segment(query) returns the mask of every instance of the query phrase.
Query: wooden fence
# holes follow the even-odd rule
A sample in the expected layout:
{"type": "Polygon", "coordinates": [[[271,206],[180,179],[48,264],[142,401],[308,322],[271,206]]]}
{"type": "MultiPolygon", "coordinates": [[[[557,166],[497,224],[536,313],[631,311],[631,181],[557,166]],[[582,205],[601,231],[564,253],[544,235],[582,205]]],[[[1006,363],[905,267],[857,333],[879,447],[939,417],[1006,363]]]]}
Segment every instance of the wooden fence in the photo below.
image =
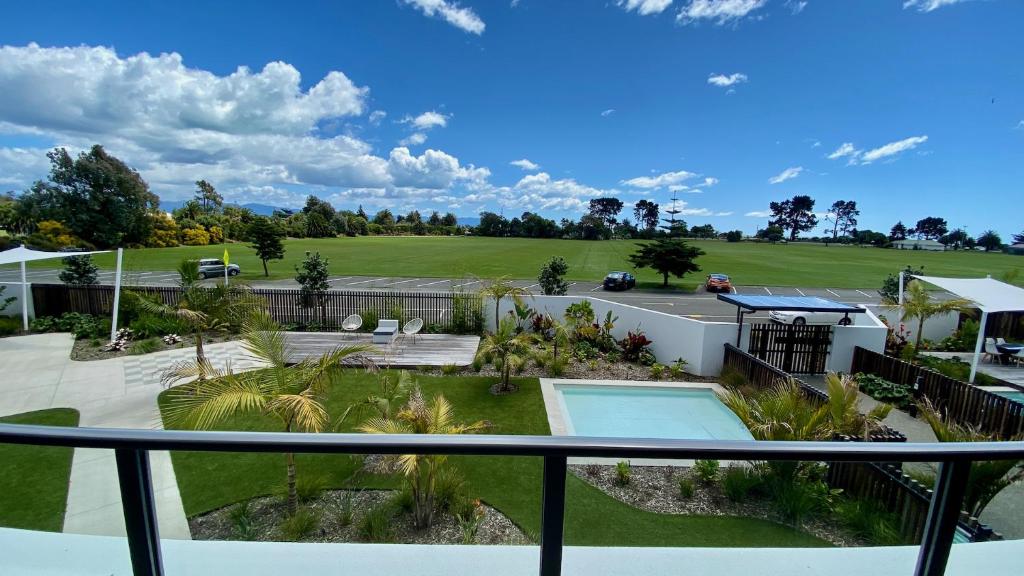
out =
{"type": "Polygon", "coordinates": [[[851,371],[873,374],[890,381],[912,387],[916,398],[926,397],[952,421],[962,425],[972,426],[1001,440],[1009,439],[1024,433],[1024,404],[949,377],[932,370],[862,348],[857,346],[854,353],[851,371]]]}
{"type": "MultiPolygon", "coordinates": [[[[730,344],[725,344],[724,366],[735,370],[744,375],[749,383],[755,387],[761,389],[770,388],[781,382],[792,379],[797,383],[804,395],[817,404],[822,405],[828,402],[828,395],[824,392],[750,354],[746,353],[730,344]]],[[[872,432],[871,437],[873,441],[905,442],[906,438],[903,434],[882,424],[880,429],[872,432]]]]}
{"type": "Polygon", "coordinates": [[[832,325],[805,325],[765,323],[751,325],[748,352],[787,373],[814,374],[824,373],[832,335],[832,325]]]}
{"type": "MultiPolygon", "coordinates": [[[[364,318],[363,330],[372,330],[375,326],[374,318],[393,318],[405,321],[415,318],[423,318],[425,330],[452,333],[480,333],[483,328],[482,299],[476,294],[364,291],[327,291],[312,302],[305,302],[299,289],[253,289],[251,293],[264,299],[269,312],[276,321],[301,328],[329,331],[340,330],[343,319],[351,314],[361,314],[364,318]]],[[[113,287],[104,285],[75,287],[58,284],[34,284],[32,287],[36,316],[58,316],[67,312],[76,312],[97,315],[110,315],[113,304],[113,287]]],[[[122,293],[129,291],[158,295],[166,304],[172,305],[178,302],[183,292],[179,287],[122,287],[122,293]]],[[[126,302],[122,296],[122,310],[126,302]]]]}

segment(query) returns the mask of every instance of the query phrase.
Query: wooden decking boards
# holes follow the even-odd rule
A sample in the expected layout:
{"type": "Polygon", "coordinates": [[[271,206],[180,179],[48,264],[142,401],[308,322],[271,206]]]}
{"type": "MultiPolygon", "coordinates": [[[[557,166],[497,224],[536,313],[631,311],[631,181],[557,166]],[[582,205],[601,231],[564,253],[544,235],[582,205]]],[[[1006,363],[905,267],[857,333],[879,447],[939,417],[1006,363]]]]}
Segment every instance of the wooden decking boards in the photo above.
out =
{"type": "Polygon", "coordinates": [[[368,359],[380,366],[404,367],[456,365],[463,366],[471,364],[478,348],[479,336],[440,334],[420,334],[413,338],[400,335],[389,345],[373,345],[371,341],[372,335],[368,333],[308,332],[289,332],[287,338],[291,354],[290,360],[297,362],[308,356],[317,356],[330,351],[338,347],[359,344],[369,344],[374,346],[375,351],[365,355],[368,359]]]}

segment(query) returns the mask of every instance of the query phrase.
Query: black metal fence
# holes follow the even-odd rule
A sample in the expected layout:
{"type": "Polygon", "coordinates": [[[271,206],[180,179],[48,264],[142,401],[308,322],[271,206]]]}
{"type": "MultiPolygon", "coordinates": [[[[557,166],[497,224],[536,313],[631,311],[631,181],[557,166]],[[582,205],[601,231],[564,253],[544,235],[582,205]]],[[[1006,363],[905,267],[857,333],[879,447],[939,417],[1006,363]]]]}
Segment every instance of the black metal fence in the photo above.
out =
{"type": "Polygon", "coordinates": [[[561,574],[562,562],[567,458],[572,457],[753,460],[801,460],[847,462],[904,461],[940,463],[923,530],[915,576],[936,576],[944,574],[955,534],[972,461],[1024,458],[1024,442],[959,443],[931,444],[828,442],[778,442],[629,439],[547,436],[308,434],[294,433],[168,431],[53,427],[0,424],[0,443],[114,449],[133,571],[135,575],[157,576],[163,574],[159,534],[148,453],[154,450],[284,453],[377,454],[434,454],[490,456],[543,457],[542,501],[539,575],[554,576],[561,574]]]}
{"type": "MultiPolygon", "coordinates": [[[[329,291],[317,296],[311,301],[304,299],[299,289],[275,289],[260,288],[251,290],[253,294],[263,298],[272,317],[280,323],[308,329],[329,331],[340,330],[342,321],[350,314],[359,314],[367,318],[393,318],[401,321],[421,317],[427,330],[451,333],[480,333],[483,329],[482,301],[478,294],[375,291],[329,291]]],[[[108,285],[83,286],[79,287],[60,284],[33,284],[32,288],[36,316],[58,316],[67,312],[76,312],[97,315],[110,315],[113,305],[113,287],[108,285]]],[[[182,295],[182,288],[166,286],[127,286],[121,290],[156,295],[167,304],[176,304],[182,295]]],[[[367,321],[362,328],[372,330],[375,326],[367,321]]]]}

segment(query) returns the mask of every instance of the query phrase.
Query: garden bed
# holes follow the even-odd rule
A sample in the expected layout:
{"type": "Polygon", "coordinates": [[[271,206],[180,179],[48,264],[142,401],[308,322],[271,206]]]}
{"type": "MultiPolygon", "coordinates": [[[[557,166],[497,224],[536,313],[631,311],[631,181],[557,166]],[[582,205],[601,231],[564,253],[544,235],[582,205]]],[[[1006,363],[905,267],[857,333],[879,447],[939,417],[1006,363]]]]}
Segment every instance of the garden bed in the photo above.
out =
{"type": "MultiPolygon", "coordinates": [[[[530,361],[519,371],[513,373],[517,377],[555,378],[602,380],[665,381],[696,382],[716,382],[716,378],[702,377],[682,371],[673,372],[666,368],[656,379],[650,366],[620,360],[612,362],[602,358],[585,361],[580,361],[574,358],[568,361],[563,372],[557,375],[553,374],[547,367],[538,366],[536,362],[530,361]]],[[[496,377],[500,375],[498,370],[491,365],[484,365],[478,372],[473,366],[461,367],[421,367],[419,373],[426,375],[454,375],[496,377]]]]}
{"type": "MultiPolygon", "coordinates": [[[[438,512],[430,529],[416,529],[411,514],[397,510],[389,525],[392,533],[388,539],[368,538],[361,527],[368,512],[376,508],[389,505],[397,492],[388,490],[330,490],[302,506],[317,518],[317,526],[296,541],[309,542],[386,542],[408,544],[465,544],[462,530],[455,515],[438,512]]],[[[188,519],[192,538],[196,540],[244,540],[269,541],[296,540],[282,532],[281,524],[287,517],[285,498],[278,496],[268,496],[250,500],[248,506],[248,528],[240,529],[238,505],[223,508],[188,519]]],[[[471,543],[494,545],[523,545],[533,543],[510,519],[492,507],[481,504],[483,518],[471,543]]]]}
{"type": "MultiPolygon", "coordinates": [[[[106,350],[109,343],[105,340],[95,339],[79,339],[75,340],[70,356],[73,361],[86,361],[103,360],[120,357],[153,353],[176,349],[195,348],[195,338],[191,335],[182,335],[180,342],[173,344],[166,344],[161,338],[157,337],[131,341],[126,349],[118,351],[106,350]]],[[[227,342],[238,339],[240,335],[228,334],[207,334],[204,338],[204,345],[227,342]]]]}

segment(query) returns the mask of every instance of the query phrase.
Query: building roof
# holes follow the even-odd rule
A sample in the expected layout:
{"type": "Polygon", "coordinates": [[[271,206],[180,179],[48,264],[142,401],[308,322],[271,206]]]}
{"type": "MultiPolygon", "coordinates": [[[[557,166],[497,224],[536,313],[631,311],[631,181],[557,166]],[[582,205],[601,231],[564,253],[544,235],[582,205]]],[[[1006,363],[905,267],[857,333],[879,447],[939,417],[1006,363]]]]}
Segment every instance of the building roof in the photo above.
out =
{"type": "Polygon", "coordinates": [[[718,299],[749,311],[777,310],[782,311],[830,312],[839,313],[864,313],[865,309],[855,306],[841,303],[819,297],[799,296],[766,296],[727,294],[719,294],[718,299]]]}

